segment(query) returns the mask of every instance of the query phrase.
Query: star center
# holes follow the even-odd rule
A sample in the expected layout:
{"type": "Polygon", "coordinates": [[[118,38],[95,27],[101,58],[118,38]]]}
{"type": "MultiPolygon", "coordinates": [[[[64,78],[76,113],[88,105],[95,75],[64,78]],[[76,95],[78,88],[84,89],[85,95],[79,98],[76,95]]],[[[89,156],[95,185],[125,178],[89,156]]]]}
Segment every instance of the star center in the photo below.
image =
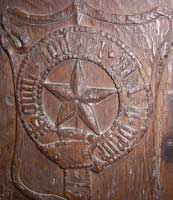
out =
{"type": "Polygon", "coordinates": [[[116,93],[117,91],[116,89],[102,88],[88,88],[87,84],[82,68],[81,64],[79,60],[76,60],[75,64],[72,71],[70,80],[70,84],[68,85],[56,83],[45,82],[44,84],[44,88],[45,88],[57,98],[60,100],[61,104],[60,110],[59,110],[56,122],[56,126],[58,127],[62,125],[63,123],[71,118],[75,115],[82,120],[85,125],[94,133],[97,135],[101,134],[100,133],[100,129],[95,112],[93,105],[94,105],[100,102],[110,96],[116,93]]]}

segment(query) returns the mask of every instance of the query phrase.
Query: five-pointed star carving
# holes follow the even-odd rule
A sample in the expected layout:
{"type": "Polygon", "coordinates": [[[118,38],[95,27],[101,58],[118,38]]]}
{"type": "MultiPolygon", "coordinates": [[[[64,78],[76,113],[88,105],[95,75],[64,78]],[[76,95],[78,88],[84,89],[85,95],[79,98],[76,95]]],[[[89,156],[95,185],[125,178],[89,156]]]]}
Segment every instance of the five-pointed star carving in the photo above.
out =
{"type": "Polygon", "coordinates": [[[87,126],[89,128],[96,134],[100,134],[99,125],[96,118],[95,111],[93,107],[93,104],[95,104],[101,101],[116,92],[116,89],[88,88],[87,85],[82,69],[81,65],[79,60],[76,60],[76,62],[72,72],[71,77],[70,84],[68,85],[57,83],[44,82],[44,87],[50,92],[57,98],[61,101],[61,106],[58,115],[56,125],[59,126],[68,120],[75,116],[75,117],[79,117],[87,126]]]}

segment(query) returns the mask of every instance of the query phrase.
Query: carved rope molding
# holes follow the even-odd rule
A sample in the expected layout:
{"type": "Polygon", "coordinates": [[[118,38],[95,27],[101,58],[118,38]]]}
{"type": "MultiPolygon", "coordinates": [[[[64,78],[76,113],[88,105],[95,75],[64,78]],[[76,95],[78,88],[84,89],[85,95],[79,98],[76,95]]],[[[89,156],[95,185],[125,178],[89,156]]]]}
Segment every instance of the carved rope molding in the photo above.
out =
{"type": "MultiPolygon", "coordinates": [[[[50,42],[47,43],[46,37],[39,41],[39,44],[29,49],[27,48],[31,46],[29,35],[25,32],[12,24],[11,20],[14,19],[31,26],[35,26],[46,25],[59,22],[66,19],[72,18],[76,19],[76,24],[81,25],[81,20],[84,15],[86,15],[97,20],[109,23],[121,25],[128,25],[148,23],[157,18],[163,16],[170,18],[172,17],[172,9],[162,9],[156,8],[148,12],[142,14],[130,16],[122,16],[103,12],[90,7],[85,1],[76,0],[67,8],[57,13],[50,15],[33,15],[23,12],[18,9],[14,9],[8,8],[3,18],[2,23],[3,30],[1,36],[2,45],[9,56],[13,70],[14,70],[17,64],[20,67],[22,60],[22,66],[19,75],[17,72],[13,78],[17,80],[17,75],[19,76],[18,80],[18,86],[15,85],[15,93],[18,92],[16,96],[17,103],[22,101],[20,86],[29,81],[31,87],[39,82],[36,77],[31,77],[30,81],[23,78],[25,74],[25,67],[31,55],[32,58],[33,52],[31,52],[43,48],[43,56],[46,57],[48,67],[45,71],[44,75],[41,81],[42,85],[38,85],[36,93],[41,94],[44,85],[47,87],[44,82],[48,74],[52,69],[53,64],[58,64],[64,60],[71,59],[84,60],[95,63],[107,72],[107,73],[112,79],[119,78],[114,76],[115,73],[124,78],[138,69],[139,77],[141,77],[143,84],[133,88],[127,88],[127,90],[131,96],[138,91],[143,90],[147,97],[146,108],[136,109],[136,107],[129,107],[123,103],[121,106],[121,114],[107,133],[102,135],[99,139],[91,141],[96,149],[97,152],[101,152],[101,157],[99,158],[92,155],[91,160],[95,168],[92,168],[93,171],[99,172],[103,167],[116,161],[133,149],[137,142],[143,135],[147,128],[151,114],[152,107],[151,102],[151,90],[144,72],[142,68],[142,64],[139,60],[124,43],[115,37],[103,32],[98,32],[87,27],[78,26],[69,28],[68,27],[48,35],[52,40],[61,38],[61,50],[62,58],[56,58],[57,53],[50,42]],[[95,37],[100,37],[101,45],[98,52],[95,48],[94,54],[95,58],[89,58],[84,55],[78,55],[78,57],[72,52],[68,44],[68,34],[77,32],[90,34],[94,41],[95,37]],[[103,40],[111,41],[124,51],[118,63],[110,69],[105,68],[104,62],[103,51],[106,45],[103,40]],[[125,115],[130,118],[146,117],[141,126],[140,135],[136,136],[138,130],[134,130],[133,126],[129,126],[122,121],[123,115],[125,115]],[[128,62],[132,63],[132,68],[128,68],[122,71],[121,70],[122,65],[128,65],[128,62]],[[119,146],[114,144],[119,140],[119,146]],[[113,134],[118,131],[118,135],[113,134]],[[22,55],[21,59],[18,55],[22,55]]],[[[37,193],[26,186],[22,181],[20,177],[20,169],[22,149],[23,136],[17,132],[16,141],[16,146],[13,163],[13,180],[15,184],[23,193],[31,198],[36,198],[40,200],[60,200],[65,198],[54,195],[37,193]]],[[[35,120],[41,120],[39,119],[33,119],[32,128],[28,127],[23,116],[22,109],[25,108],[25,102],[23,105],[17,104],[19,108],[19,112],[22,117],[22,122],[30,137],[34,140],[41,152],[49,153],[49,149],[59,148],[60,144],[59,139],[53,144],[42,144],[41,138],[45,135],[39,135],[35,134],[37,131],[39,129],[44,132],[41,128],[36,126],[35,120]],[[34,129],[37,129],[34,134],[34,129]]],[[[52,132],[58,131],[51,127],[45,115],[43,119],[46,129],[52,132]]],[[[48,155],[49,159],[56,163],[58,163],[56,155],[48,155]]],[[[43,116],[42,107],[40,104],[41,100],[38,98],[38,102],[39,114],[43,116]]],[[[70,179],[70,173],[66,168],[65,171],[66,177],[70,179]]],[[[110,59],[114,58],[114,53],[108,50],[110,59]]],[[[119,83],[115,83],[117,84],[120,95],[123,95],[119,83]]],[[[33,112],[35,112],[35,102],[32,103],[33,112]]],[[[86,170],[86,177],[89,177],[89,172],[86,170]]],[[[87,159],[86,167],[90,166],[87,159]]],[[[89,178],[87,178],[87,184],[89,184],[89,178]]],[[[69,145],[69,143],[65,143],[62,145],[69,145]]],[[[130,100],[131,97],[124,97],[126,98],[130,100]]],[[[73,168],[77,166],[69,166],[73,168]]],[[[70,129],[69,132],[73,133],[70,129]]],[[[63,130],[61,130],[63,135],[63,130]]],[[[88,143],[83,145],[88,145],[88,143]]]]}

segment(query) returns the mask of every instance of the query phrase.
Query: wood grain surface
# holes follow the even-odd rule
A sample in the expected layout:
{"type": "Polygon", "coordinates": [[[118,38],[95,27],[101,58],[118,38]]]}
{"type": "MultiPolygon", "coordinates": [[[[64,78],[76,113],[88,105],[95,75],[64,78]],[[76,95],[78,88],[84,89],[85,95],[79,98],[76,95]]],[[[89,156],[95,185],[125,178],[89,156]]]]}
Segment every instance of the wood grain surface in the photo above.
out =
{"type": "Polygon", "coordinates": [[[0,200],[160,200],[173,200],[173,195],[173,85],[173,0],[30,0],[0,0],[0,126],[0,200]]]}

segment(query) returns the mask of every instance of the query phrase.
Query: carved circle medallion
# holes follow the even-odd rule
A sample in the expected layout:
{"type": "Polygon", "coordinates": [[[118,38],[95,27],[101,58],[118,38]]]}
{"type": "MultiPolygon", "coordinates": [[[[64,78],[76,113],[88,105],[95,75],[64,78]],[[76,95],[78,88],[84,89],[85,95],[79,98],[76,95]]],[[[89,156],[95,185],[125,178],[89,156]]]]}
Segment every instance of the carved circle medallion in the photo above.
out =
{"type": "Polygon", "coordinates": [[[43,107],[42,114],[48,116],[53,126],[57,128],[61,140],[68,140],[77,138],[82,140],[92,136],[99,135],[103,134],[112,124],[118,112],[119,103],[117,90],[112,79],[104,70],[94,63],[79,59],[70,59],[62,62],[52,69],[43,83],[43,87],[41,99],[43,99],[42,103],[43,107]],[[72,138],[68,133],[68,131],[73,131],[72,138]],[[61,135],[61,131],[63,132],[61,135]]]}
{"type": "Polygon", "coordinates": [[[114,36],[103,31],[97,31],[87,27],[75,27],[77,26],[60,29],[49,34],[38,42],[29,50],[27,55],[23,60],[20,70],[17,83],[17,96],[19,112],[22,122],[27,132],[44,155],[64,169],[71,168],[89,167],[97,172],[104,166],[112,163],[126,154],[133,149],[139,140],[147,130],[150,118],[152,97],[150,87],[142,65],[140,61],[127,45],[114,36]]]}

